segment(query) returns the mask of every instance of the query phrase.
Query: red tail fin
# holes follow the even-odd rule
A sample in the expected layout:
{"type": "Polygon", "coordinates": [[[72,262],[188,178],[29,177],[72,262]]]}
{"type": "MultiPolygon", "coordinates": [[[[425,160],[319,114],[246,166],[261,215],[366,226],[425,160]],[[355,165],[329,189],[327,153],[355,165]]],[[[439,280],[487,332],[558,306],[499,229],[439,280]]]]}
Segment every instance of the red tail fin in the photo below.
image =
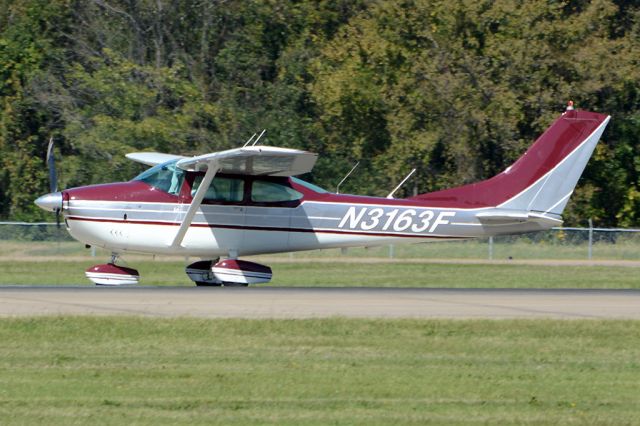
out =
{"type": "Polygon", "coordinates": [[[561,212],[587,162],[609,119],[607,115],[590,112],[573,110],[566,112],[553,123],[538,139],[522,157],[504,171],[490,179],[476,183],[450,189],[418,195],[410,199],[423,201],[434,207],[473,208],[502,206],[508,208],[544,211],[555,213],[561,212]]]}

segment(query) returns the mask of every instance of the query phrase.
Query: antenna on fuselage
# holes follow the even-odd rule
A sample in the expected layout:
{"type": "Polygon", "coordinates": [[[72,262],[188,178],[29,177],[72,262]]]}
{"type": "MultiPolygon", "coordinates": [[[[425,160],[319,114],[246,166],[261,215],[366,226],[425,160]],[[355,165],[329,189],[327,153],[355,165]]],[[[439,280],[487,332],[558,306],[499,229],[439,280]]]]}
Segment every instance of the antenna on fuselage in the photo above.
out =
{"type": "Polygon", "coordinates": [[[336,194],[339,194],[339,189],[341,185],[352,173],[358,166],[359,164],[359,160],[352,168],[338,184],[336,188],[336,194]]]}
{"type": "Polygon", "coordinates": [[[417,169],[414,168],[400,183],[400,184],[395,187],[387,196],[388,197],[385,198],[390,199],[394,198],[393,195],[415,172],[417,169]]]}
{"type": "Polygon", "coordinates": [[[255,146],[266,131],[266,129],[263,129],[263,130],[253,143],[252,146],[255,146]]]}
{"type": "Polygon", "coordinates": [[[245,143],[243,146],[244,147],[246,147],[253,139],[256,135],[256,133],[254,133],[245,143]]]}

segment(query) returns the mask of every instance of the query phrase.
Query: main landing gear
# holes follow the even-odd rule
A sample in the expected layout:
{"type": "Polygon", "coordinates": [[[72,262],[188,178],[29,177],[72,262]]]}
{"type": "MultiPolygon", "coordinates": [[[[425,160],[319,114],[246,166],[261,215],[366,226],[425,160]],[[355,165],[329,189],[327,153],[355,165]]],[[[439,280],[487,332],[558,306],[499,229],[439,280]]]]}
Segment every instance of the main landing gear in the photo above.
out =
{"type": "MultiPolygon", "coordinates": [[[[272,279],[272,271],[270,267],[252,262],[234,259],[196,261],[186,267],[185,271],[191,280],[195,282],[197,286],[216,286],[239,287],[268,282],[272,279]]],[[[109,263],[92,266],[86,270],[85,274],[87,278],[97,285],[113,286],[126,285],[138,285],[140,276],[136,269],[117,265],[118,255],[114,253],[109,263]]]]}
{"type": "Polygon", "coordinates": [[[227,259],[220,261],[217,259],[213,260],[199,261],[186,266],[185,270],[190,279],[195,282],[197,286],[247,286],[251,284],[265,283],[270,281],[272,277],[272,271],[270,267],[252,262],[235,259],[227,259]]]}

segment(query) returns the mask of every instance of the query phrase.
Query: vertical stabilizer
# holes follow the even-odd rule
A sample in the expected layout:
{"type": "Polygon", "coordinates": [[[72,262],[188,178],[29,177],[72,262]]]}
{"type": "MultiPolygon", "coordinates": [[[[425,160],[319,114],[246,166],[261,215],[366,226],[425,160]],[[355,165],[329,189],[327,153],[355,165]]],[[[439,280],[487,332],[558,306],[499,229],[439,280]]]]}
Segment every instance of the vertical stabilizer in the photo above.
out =
{"type": "Polygon", "coordinates": [[[451,189],[419,195],[410,199],[425,201],[434,206],[466,208],[499,207],[507,210],[530,211],[560,215],[565,207],[594,149],[610,119],[607,115],[585,111],[567,110],[544,132],[525,154],[503,172],[487,180],[451,189]]]}
{"type": "Polygon", "coordinates": [[[561,215],[601,136],[610,119],[608,115],[594,131],[590,134],[568,155],[531,186],[509,200],[503,203],[499,207],[511,209],[519,209],[561,215]]]}

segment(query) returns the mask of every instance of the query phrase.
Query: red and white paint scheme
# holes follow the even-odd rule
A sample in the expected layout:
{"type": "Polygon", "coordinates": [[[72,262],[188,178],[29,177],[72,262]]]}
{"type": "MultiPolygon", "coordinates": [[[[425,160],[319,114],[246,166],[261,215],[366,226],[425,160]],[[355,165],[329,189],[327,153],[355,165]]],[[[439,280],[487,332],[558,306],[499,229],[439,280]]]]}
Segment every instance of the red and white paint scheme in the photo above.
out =
{"type": "MultiPolygon", "coordinates": [[[[186,267],[187,275],[198,285],[245,285],[269,281],[272,271],[267,267],[239,260],[240,256],[328,248],[385,245],[390,243],[458,240],[545,230],[562,223],[562,213],[594,149],[611,118],[607,115],[568,108],[518,160],[501,173],[485,181],[405,198],[360,196],[332,193],[294,177],[313,170],[317,155],[306,151],[248,144],[243,147],[194,157],[149,152],[127,154],[128,158],[152,167],[130,181],[81,187],[52,192],[37,199],[36,204],[45,209],[62,213],[67,229],[74,238],[86,244],[106,248],[113,253],[112,263],[128,252],[190,256],[203,259],[186,267]]],[[[87,275],[91,280],[104,282],[106,275],[87,275]]],[[[119,281],[130,283],[137,274],[131,274],[119,281]]]]}

